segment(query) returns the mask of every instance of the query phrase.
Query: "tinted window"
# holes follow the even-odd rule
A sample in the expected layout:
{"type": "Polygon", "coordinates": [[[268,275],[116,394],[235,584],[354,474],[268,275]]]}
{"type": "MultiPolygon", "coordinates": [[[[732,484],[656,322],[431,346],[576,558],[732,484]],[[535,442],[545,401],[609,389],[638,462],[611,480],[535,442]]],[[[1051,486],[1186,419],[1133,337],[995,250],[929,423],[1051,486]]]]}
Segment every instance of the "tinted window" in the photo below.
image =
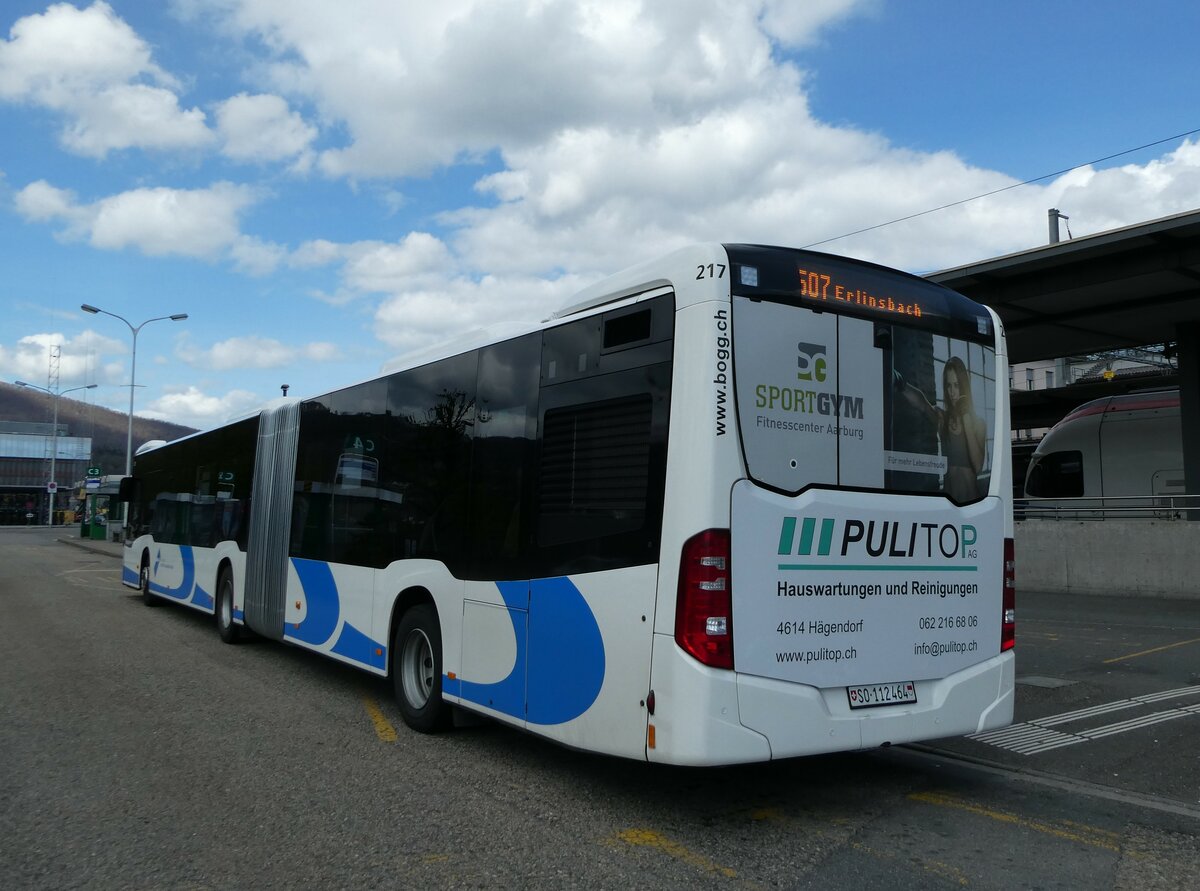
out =
{"type": "Polygon", "coordinates": [[[1026,494],[1031,497],[1082,497],[1084,492],[1082,452],[1074,450],[1049,453],[1037,459],[1030,468],[1026,484],[1026,494]]]}
{"type": "Polygon", "coordinates": [[[648,392],[599,403],[576,405],[546,412],[539,486],[540,503],[538,544],[544,546],[581,541],[640,529],[645,524],[649,487],[652,401],[648,392]]]}
{"type": "Polygon", "coordinates": [[[673,299],[665,297],[644,303],[629,322],[627,309],[562,325],[305,402],[303,407],[292,525],[291,556],[380,567],[400,559],[422,557],[442,561],[459,579],[520,579],[648,563],[657,559],[665,469],[673,322],[673,299]],[[604,352],[605,320],[618,320],[610,339],[641,338],[604,352]]]}
{"type": "Polygon", "coordinates": [[[891,319],[873,321],[769,301],[757,302],[739,297],[733,299],[734,360],[740,429],[750,476],[763,484],[791,494],[810,486],[840,486],[900,493],[942,493],[958,504],[976,502],[988,493],[992,475],[988,461],[996,433],[996,360],[993,348],[967,339],[955,339],[891,319]]]}
{"type": "Polygon", "coordinates": [[[468,439],[475,420],[475,357],[472,353],[373,381],[306,403],[302,414],[292,526],[291,556],[377,567],[405,557],[436,556],[460,571],[463,553],[462,523],[446,525],[447,512],[464,513],[468,439]]]}
{"type": "Polygon", "coordinates": [[[530,498],[537,427],[538,379],[541,337],[539,333],[483,349],[479,354],[478,408],[472,451],[469,521],[469,577],[484,579],[514,579],[530,576],[524,563],[527,551],[530,498]]]}
{"type": "Polygon", "coordinates": [[[465,523],[470,463],[469,441],[476,423],[476,382],[478,354],[473,352],[389,377],[387,449],[394,457],[385,474],[389,488],[403,496],[396,541],[391,546],[393,560],[403,557],[428,557],[444,561],[461,578],[465,570],[465,523]]]}
{"type": "Polygon", "coordinates": [[[673,298],[666,294],[638,306],[572,322],[545,331],[542,361],[534,536],[530,573],[534,577],[617,568],[657,561],[661,525],[673,344],[673,298]],[[636,336],[647,342],[631,342],[612,352],[613,342],[636,336]]]}
{"type": "Polygon", "coordinates": [[[303,404],[302,408],[291,533],[290,553],[294,556],[362,565],[386,565],[382,529],[387,527],[387,514],[394,504],[380,484],[381,466],[386,462],[385,421],[387,382],[376,379],[303,404]]]}
{"type": "Polygon", "coordinates": [[[151,533],[156,540],[173,544],[212,547],[222,541],[236,541],[241,549],[245,547],[258,424],[258,418],[251,418],[146,453],[135,460],[134,475],[140,479],[140,499],[132,518],[136,534],[151,533]]]}

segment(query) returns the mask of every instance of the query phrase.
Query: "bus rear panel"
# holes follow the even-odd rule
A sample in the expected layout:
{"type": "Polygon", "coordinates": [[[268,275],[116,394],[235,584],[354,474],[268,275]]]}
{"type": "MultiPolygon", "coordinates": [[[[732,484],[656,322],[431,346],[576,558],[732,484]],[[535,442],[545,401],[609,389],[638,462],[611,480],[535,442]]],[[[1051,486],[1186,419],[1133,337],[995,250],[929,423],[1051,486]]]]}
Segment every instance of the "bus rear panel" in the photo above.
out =
{"type": "MultiPolygon", "coordinates": [[[[943,288],[890,270],[824,255],[772,248],[727,245],[730,303],[726,326],[720,307],[707,314],[711,354],[720,355],[728,333],[729,368],[707,376],[718,389],[727,383],[737,422],[712,438],[737,437],[739,466],[726,490],[727,516],[714,511],[710,529],[695,529],[682,546],[677,578],[660,586],[660,602],[675,597],[674,621],[657,627],[649,759],[700,764],[785,757],[971,733],[1011,723],[1014,690],[1011,492],[1008,447],[1007,367],[997,319],[989,310],[943,288]]],[[[699,453],[695,441],[680,443],[672,427],[671,460],[687,466],[699,453]]],[[[698,473],[668,473],[668,487],[693,485],[698,473]]]]}

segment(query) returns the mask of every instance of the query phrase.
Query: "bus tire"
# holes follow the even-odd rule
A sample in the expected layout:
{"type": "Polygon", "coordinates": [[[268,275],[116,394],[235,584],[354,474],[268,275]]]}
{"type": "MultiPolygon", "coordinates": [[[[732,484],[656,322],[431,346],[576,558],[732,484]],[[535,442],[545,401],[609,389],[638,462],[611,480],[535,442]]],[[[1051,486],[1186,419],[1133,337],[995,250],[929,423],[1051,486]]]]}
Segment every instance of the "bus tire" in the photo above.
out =
{"type": "Polygon", "coordinates": [[[424,733],[433,733],[447,728],[451,722],[450,706],[442,699],[442,654],[440,628],[434,607],[426,602],[415,606],[405,612],[398,625],[392,642],[393,664],[393,681],[396,698],[405,724],[412,729],[424,733]]]}
{"type": "Polygon", "coordinates": [[[234,604],[234,584],[232,576],[228,568],[222,568],[218,577],[216,599],[214,612],[217,630],[221,640],[227,644],[238,644],[242,638],[241,629],[233,620],[234,604]]]}
{"type": "Polygon", "coordinates": [[[155,606],[159,605],[159,599],[150,591],[150,568],[148,555],[143,554],[139,576],[139,585],[141,593],[142,602],[147,606],[155,606]]]}

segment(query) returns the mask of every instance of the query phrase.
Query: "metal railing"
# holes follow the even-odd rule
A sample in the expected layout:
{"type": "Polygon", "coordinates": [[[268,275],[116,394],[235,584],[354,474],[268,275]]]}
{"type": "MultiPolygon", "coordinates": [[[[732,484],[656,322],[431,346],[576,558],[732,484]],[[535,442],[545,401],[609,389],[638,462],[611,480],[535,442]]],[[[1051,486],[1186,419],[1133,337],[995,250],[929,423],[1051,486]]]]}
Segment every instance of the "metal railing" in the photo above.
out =
{"type": "Polygon", "coordinates": [[[1014,499],[1014,520],[1097,520],[1114,519],[1137,520],[1186,520],[1192,517],[1200,518],[1200,495],[1171,495],[1052,498],[1014,499]]]}

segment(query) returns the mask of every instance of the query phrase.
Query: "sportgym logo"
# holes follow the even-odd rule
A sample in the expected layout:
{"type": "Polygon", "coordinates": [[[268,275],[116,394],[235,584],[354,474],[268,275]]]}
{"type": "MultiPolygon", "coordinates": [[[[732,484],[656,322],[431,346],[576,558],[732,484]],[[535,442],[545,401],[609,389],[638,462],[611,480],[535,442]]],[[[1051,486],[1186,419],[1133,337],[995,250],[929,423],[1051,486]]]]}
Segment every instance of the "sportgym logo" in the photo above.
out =
{"type": "Polygon", "coordinates": [[[797,377],[800,380],[824,383],[828,377],[827,346],[822,344],[799,342],[797,346],[798,350],[797,364],[798,368],[797,377]]]}

